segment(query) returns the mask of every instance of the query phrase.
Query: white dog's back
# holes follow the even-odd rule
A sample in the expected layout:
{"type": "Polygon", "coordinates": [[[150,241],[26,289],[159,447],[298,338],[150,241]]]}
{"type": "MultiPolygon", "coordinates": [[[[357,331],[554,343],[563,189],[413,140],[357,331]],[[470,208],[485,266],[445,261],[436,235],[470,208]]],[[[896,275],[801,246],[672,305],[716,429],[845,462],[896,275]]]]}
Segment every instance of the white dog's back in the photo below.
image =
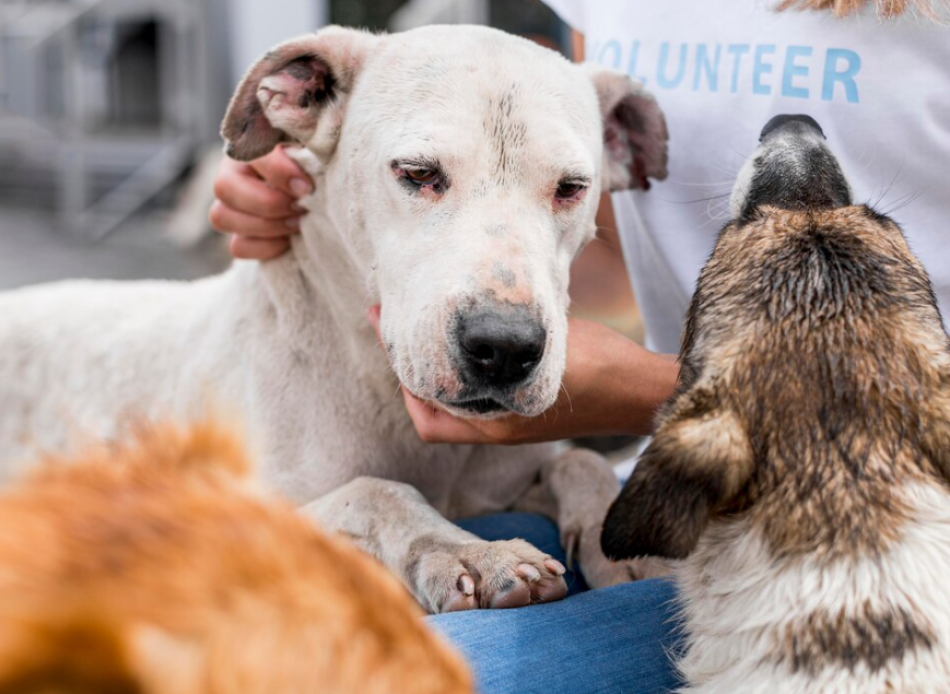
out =
{"type": "Polygon", "coordinates": [[[197,282],[143,282],[71,281],[24,288],[0,295],[0,400],[4,404],[0,425],[0,478],[9,475],[19,462],[43,451],[59,451],[79,437],[112,438],[123,425],[155,415],[188,415],[202,389],[198,378],[219,396],[226,383],[204,368],[208,363],[226,364],[219,354],[214,360],[206,359],[205,349],[226,349],[229,343],[219,338],[237,327],[232,317],[220,314],[240,308],[225,300],[228,285],[223,276],[197,282]],[[115,359],[117,352],[128,358],[115,359]]]}

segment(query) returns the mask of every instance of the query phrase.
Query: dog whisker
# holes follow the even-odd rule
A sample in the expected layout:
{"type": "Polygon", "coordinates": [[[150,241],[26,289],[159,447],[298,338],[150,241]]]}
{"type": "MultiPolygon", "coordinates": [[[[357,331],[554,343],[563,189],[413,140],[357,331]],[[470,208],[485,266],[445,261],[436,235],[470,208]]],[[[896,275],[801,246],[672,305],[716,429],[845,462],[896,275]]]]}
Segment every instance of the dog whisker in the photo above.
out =
{"type": "Polygon", "coordinates": [[[889,183],[884,188],[875,203],[874,206],[880,205],[881,203],[897,182],[902,173],[903,167],[903,161],[898,166],[889,183]]]}
{"type": "Polygon", "coordinates": [[[882,213],[889,216],[913,203],[929,190],[927,186],[908,193],[895,200],[890,207],[882,213]]]}
{"type": "Polygon", "coordinates": [[[573,406],[572,399],[568,390],[566,386],[562,381],[560,388],[564,393],[568,400],[568,404],[570,409],[570,412],[573,413],[573,406]]]}
{"type": "Polygon", "coordinates": [[[697,182],[675,181],[671,180],[670,182],[678,186],[689,187],[709,188],[721,186],[726,186],[731,187],[735,182],[735,173],[731,172],[728,172],[731,177],[730,179],[719,181],[701,181],[697,182]]]}
{"type": "Polygon", "coordinates": [[[722,193],[706,197],[684,200],[663,200],[671,204],[680,204],[682,205],[721,200],[730,197],[731,191],[722,193]]]}
{"type": "MultiPolygon", "coordinates": [[[[610,248],[614,247],[612,243],[602,238],[598,235],[596,235],[591,239],[590,244],[592,245],[595,243],[603,244],[610,248]]],[[[597,232],[604,231],[609,233],[613,233],[615,231],[608,227],[598,226],[596,228],[597,232]]]]}

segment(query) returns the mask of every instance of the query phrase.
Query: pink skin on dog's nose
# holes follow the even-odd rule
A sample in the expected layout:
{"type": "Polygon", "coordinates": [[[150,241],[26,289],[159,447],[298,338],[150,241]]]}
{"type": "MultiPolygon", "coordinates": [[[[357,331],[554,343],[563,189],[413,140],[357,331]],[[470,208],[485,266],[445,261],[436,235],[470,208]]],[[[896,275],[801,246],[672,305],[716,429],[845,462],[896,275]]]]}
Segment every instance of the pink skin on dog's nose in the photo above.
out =
{"type": "Polygon", "coordinates": [[[376,331],[378,338],[382,341],[380,330],[381,305],[378,304],[370,307],[367,311],[367,318],[376,331]]]}

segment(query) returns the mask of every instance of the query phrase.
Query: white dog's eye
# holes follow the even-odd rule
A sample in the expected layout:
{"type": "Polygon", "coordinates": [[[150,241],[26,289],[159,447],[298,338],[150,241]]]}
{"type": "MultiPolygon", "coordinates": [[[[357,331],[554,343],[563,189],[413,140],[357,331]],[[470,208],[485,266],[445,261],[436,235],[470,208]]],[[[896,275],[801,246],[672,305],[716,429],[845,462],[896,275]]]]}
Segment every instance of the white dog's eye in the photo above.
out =
{"type": "Polygon", "coordinates": [[[570,201],[579,200],[583,195],[587,188],[587,184],[585,182],[573,180],[564,180],[559,183],[555,194],[555,198],[560,201],[570,201]]]}
{"type": "Polygon", "coordinates": [[[448,181],[440,166],[436,163],[425,160],[417,161],[397,161],[392,162],[392,169],[400,182],[411,192],[431,191],[440,195],[448,189],[448,181]]]}
{"type": "Polygon", "coordinates": [[[405,176],[412,182],[421,186],[432,185],[438,182],[440,178],[438,170],[432,169],[424,169],[405,169],[405,176]]]}

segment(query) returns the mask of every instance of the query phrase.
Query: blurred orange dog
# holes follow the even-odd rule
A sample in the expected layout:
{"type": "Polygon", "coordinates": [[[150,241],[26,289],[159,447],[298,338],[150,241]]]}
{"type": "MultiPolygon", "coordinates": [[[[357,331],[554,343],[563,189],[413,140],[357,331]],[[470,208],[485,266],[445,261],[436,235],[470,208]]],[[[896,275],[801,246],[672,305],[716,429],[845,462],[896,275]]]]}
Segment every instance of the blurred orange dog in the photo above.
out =
{"type": "Polygon", "coordinates": [[[0,691],[4,694],[76,693],[117,694],[398,694],[460,694],[471,691],[469,675],[459,659],[423,626],[420,612],[395,578],[359,551],[319,533],[288,505],[268,498],[254,487],[243,447],[214,425],[200,425],[188,431],[168,427],[143,433],[129,446],[98,449],[77,461],[57,460],[0,496],[0,691]]]}

